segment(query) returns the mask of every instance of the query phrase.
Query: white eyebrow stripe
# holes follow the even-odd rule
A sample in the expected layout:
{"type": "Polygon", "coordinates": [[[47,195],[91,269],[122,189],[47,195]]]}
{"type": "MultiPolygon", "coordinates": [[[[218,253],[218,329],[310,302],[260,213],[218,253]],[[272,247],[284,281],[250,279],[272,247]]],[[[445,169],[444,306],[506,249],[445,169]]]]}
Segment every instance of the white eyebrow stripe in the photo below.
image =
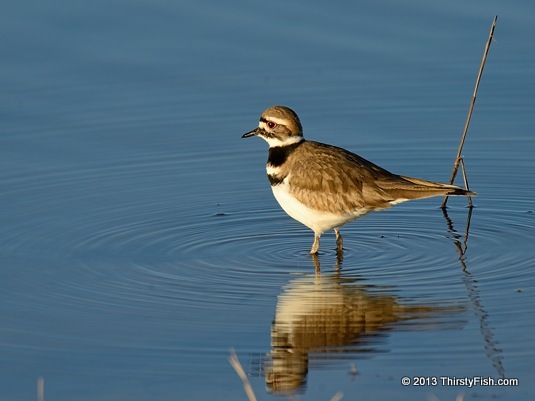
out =
{"type": "Polygon", "coordinates": [[[259,126],[260,127],[266,127],[266,122],[269,121],[275,122],[276,124],[286,126],[288,120],[275,117],[267,117],[269,118],[264,117],[260,119],[259,126]],[[261,125],[264,124],[263,126],[261,125]]]}
{"type": "Polygon", "coordinates": [[[286,119],[281,119],[276,117],[273,117],[269,118],[269,121],[272,121],[280,125],[285,125],[286,127],[287,121],[286,119]]]}

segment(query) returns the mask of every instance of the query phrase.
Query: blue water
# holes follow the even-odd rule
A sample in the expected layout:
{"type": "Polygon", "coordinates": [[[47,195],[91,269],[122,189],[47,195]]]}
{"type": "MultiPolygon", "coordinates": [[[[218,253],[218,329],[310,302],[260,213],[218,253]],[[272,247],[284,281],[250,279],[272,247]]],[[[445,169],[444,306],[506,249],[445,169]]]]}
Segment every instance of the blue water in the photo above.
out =
{"type": "Polygon", "coordinates": [[[248,2],[94,1],[89,3],[59,1],[5,2],[0,6],[0,118],[0,400],[38,400],[38,380],[44,381],[45,400],[248,400],[240,379],[227,360],[233,347],[259,400],[281,399],[280,394],[304,400],[329,400],[340,391],[347,400],[426,400],[430,393],[445,401],[463,393],[465,399],[528,399],[534,392],[533,376],[535,291],[533,238],[535,233],[534,36],[532,2],[393,2],[248,2]],[[471,214],[464,199],[451,199],[445,217],[438,198],[409,203],[361,219],[343,228],[345,251],[343,260],[337,260],[332,232],[325,234],[317,264],[308,255],[313,233],[284,214],[272,196],[263,170],[268,148],[263,141],[239,137],[257,126],[259,114],[273,104],[285,104],[299,113],[306,137],[344,147],[396,173],[438,181],[448,181],[492,18],[498,13],[499,19],[464,151],[470,187],[479,193],[471,214]],[[403,376],[519,378],[519,386],[401,386],[403,376]]]}

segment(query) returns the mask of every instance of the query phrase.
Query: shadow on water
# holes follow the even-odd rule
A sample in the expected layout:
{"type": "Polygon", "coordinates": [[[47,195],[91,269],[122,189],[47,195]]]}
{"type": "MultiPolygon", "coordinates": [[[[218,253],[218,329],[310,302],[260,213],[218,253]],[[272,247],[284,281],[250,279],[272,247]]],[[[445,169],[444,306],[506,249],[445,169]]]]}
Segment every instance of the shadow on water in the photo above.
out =
{"type": "MultiPolygon", "coordinates": [[[[406,331],[448,329],[463,327],[467,322],[458,317],[465,307],[457,305],[438,305],[434,303],[423,303],[393,295],[394,289],[365,284],[365,278],[343,273],[339,258],[335,272],[329,273],[320,273],[318,259],[313,259],[317,271],[313,274],[306,274],[294,279],[284,286],[278,298],[274,320],[271,327],[271,351],[258,362],[258,367],[265,378],[268,391],[280,395],[287,395],[305,392],[309,369],[325,368],[345,361],[363,358],[370,358],[377,354],[389,351],[387,341],[389,333],[393,331],[406,331]]],[[[349,374],[358,374],[353,364],[349,374]]]]}
{"type": "Polygon", "coordinates": [[[448,229],[452,236],[459,255],[459,259],[464,275],[463,281],[466,287],[468,296],[479,321],[480,330],[482,335],[487,356],[489,358],[499,377],[505,377],[505,370],[503,364],[503,359],[502,350],[497,346],[490,322],[490,317],[481,300],[480,291],[478,287],[477,280],[468,268],[468,262],[465,256],[468,248],[468,239],[473,208],[470,206],[468,213],[466,222],[464,235],[460,234],[454,227],[453,221],[449,216],[446,208],[442,208],[445,219],[447,223],[448,229]]]}

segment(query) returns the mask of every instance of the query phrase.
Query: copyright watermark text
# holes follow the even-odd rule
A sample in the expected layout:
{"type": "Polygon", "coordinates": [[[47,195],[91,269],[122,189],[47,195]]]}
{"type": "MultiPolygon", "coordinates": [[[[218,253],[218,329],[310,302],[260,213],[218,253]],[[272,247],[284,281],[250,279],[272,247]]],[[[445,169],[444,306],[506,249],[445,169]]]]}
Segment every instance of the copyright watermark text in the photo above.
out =
{"type": "Polygon", "coordinates": [[[403,376],[400,383],[404,386],[461,386],[470,388],[477,386],[518,386],[520,381],[516,378],[496,378],[480,376],[465,377],[447,376],[403,376]]]}

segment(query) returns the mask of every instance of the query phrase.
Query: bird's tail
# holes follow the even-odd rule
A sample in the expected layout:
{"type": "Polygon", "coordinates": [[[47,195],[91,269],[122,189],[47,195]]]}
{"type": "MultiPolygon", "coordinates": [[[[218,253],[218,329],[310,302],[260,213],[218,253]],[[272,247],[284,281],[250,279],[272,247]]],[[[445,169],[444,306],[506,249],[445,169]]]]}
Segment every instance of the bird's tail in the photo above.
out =
{"type": "Polygon", "coordinates": [[[478,194],[458,186],[428,181],[415,178],[402,176],[402,179],[412,184],[407,188],[401,191],[407,192],[407,199],[413,199],[437,196],[475,196],[478,194]]]}

